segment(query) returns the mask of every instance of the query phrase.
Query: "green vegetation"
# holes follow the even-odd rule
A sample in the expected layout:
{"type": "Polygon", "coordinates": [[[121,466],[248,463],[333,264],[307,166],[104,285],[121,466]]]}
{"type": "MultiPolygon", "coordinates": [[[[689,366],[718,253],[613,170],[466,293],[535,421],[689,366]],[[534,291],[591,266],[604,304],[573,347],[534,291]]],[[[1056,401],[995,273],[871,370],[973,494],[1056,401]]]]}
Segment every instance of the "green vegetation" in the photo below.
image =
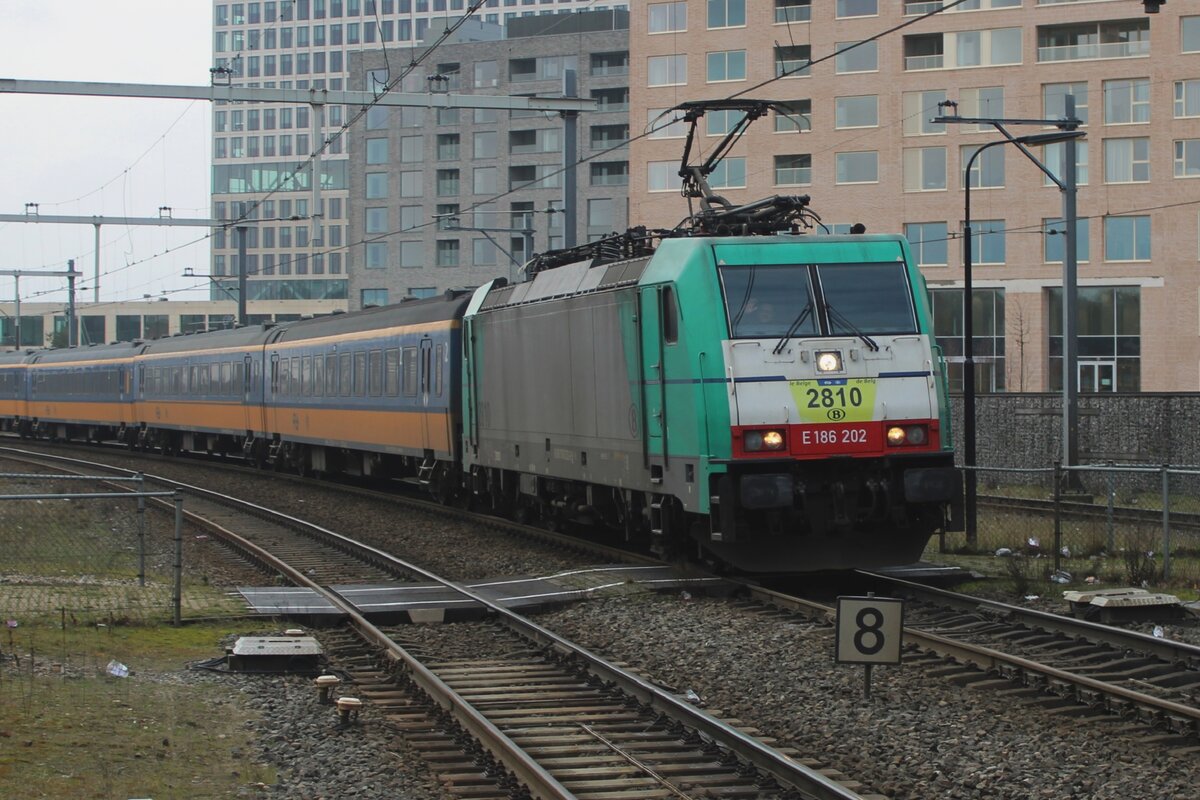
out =
{"type": "Polygon", "coordinates": [[[144,627],[52,629],[34,626],[0,631],[0,797],[45,798],[222,798],[234,795],[239,787],[273,783],[276,777],[270,767],[252,762],[251,732],[245,727],[250,717],[239,708],[237,695],[217,682],[177,679],[185,663],[219,654],[218,641],[228,628],[200,625],[174,628],[168,626],[144,627]],[[107,674],[106,666],[114,659],[130,667],[130,676],[121,678],[107,674]]]}

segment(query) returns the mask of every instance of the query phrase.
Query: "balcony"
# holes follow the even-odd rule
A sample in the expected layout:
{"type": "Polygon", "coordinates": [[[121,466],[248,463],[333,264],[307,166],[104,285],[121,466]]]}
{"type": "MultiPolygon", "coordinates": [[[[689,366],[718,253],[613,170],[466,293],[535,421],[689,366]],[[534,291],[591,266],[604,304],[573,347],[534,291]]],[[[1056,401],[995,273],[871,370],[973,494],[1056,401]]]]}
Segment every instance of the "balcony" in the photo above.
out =
{"type": "Polygon", "coordinates": [[[1111,59],[1150,56],[1150,41],[1133,41],[1127,42],[1097,43],[1038,47],[1038,62],[1048,62],[1099,59],[1111,59]]]}

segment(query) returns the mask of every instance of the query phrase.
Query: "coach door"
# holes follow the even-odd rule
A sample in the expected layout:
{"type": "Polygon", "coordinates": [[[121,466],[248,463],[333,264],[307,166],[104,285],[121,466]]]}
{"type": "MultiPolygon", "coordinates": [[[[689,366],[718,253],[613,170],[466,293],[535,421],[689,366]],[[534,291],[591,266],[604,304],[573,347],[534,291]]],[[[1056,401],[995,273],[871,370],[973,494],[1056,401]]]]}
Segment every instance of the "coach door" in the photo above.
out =
{"type": "Polygon", "coordinates": [[[438,438],[436,428],[437,422],[435,415],[431,413],[431,400],[436,404],[436,398],[432,397],[434,365],[433,360],[433,341],[427,337],[421,340],[418,357],[418,404],[419,408],[422,446],[425,450],[435,448],[438,438]]]}
{"type": "Polygon", "coordinates": [[[260,380],[256,380],[255,371],[255,363],[251,354],[245,354],[241,368],[242,392],[242,399],[245,417],[245,430],[257,434],[266,430],[260,380]]]}

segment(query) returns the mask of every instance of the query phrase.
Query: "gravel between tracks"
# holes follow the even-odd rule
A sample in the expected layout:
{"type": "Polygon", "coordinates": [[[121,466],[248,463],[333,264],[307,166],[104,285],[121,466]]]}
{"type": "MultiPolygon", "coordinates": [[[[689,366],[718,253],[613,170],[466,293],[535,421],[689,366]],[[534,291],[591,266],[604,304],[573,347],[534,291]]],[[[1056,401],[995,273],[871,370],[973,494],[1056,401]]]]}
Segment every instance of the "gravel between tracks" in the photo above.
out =
{"type": "MultiPolygon", "coordinates": [[[[908,666],[876,668],[871,699],[862,698],[863,669],[833,665],[830,629],[753,615],[721,599],[645,596],[591,601],[542,616],[539,621],[607,657],[622,660],[677,691],[695,690],[709,705],[895,798],[1194,798],[1200,775],[1200,759],[1195,754],[1175,756],[1112,725],[1090,725],[1022,706],[995,693],[958,687],[908,666]]],[[[333,489],[294,490],[241,475],[212,472],[207,486],[293,513],[376,545],[459,581],[486,576],[546,573],[582,565],[581,557],[415,511],[401,513],[333,489]]],[[[375,798],[393,794],[337,794],[322,781],[345,768],[345,753],[330,735],[328,708],[288,702],[288,716],[263,725],[264,745],[286,772],[272,796],[375,798]]],[[[428,784],[422,767],[415,764],[401,795],[419,800],[444,797],[428,784]]],[[[292,691],[284,679],[251,701],[269,708],[283,703],[275,690],[292,691]]],[[[387,732],[368,726],[361,741],[365,751],[386,745],[387,732]]],[[[1196,640],[1195,629],[1167,626],[1168,637],[1196,640]]],[[[140,469],[170,475],[173,466],[141,463],[140,469]]],[[[179,479],[195,481],[195,465],[181,465],[179,479]]]]}

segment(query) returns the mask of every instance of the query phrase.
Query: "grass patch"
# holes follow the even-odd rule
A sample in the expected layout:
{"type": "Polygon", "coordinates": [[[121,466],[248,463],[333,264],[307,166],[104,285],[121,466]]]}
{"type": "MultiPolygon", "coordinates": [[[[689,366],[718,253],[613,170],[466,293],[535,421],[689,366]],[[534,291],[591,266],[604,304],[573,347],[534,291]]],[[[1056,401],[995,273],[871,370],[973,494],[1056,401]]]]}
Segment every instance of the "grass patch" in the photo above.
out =
{"type": "Polygon", "coordinates": [[[177,628],[161,626],[56,630],[36,625],[0,632],[0,780],[0,797],[42,798],[222,798],[234,795],[239,787],[275,781],[273,769],[253,761],[248,714],[238,706],[238,693],[219,681],[180,681],[179,673],[187,662],[215,656],[227,627],[200,625],[177,628]],[[132,672],[126,679],[109,676],[104,669],[111,659],[126,664],[132,672]]]}

